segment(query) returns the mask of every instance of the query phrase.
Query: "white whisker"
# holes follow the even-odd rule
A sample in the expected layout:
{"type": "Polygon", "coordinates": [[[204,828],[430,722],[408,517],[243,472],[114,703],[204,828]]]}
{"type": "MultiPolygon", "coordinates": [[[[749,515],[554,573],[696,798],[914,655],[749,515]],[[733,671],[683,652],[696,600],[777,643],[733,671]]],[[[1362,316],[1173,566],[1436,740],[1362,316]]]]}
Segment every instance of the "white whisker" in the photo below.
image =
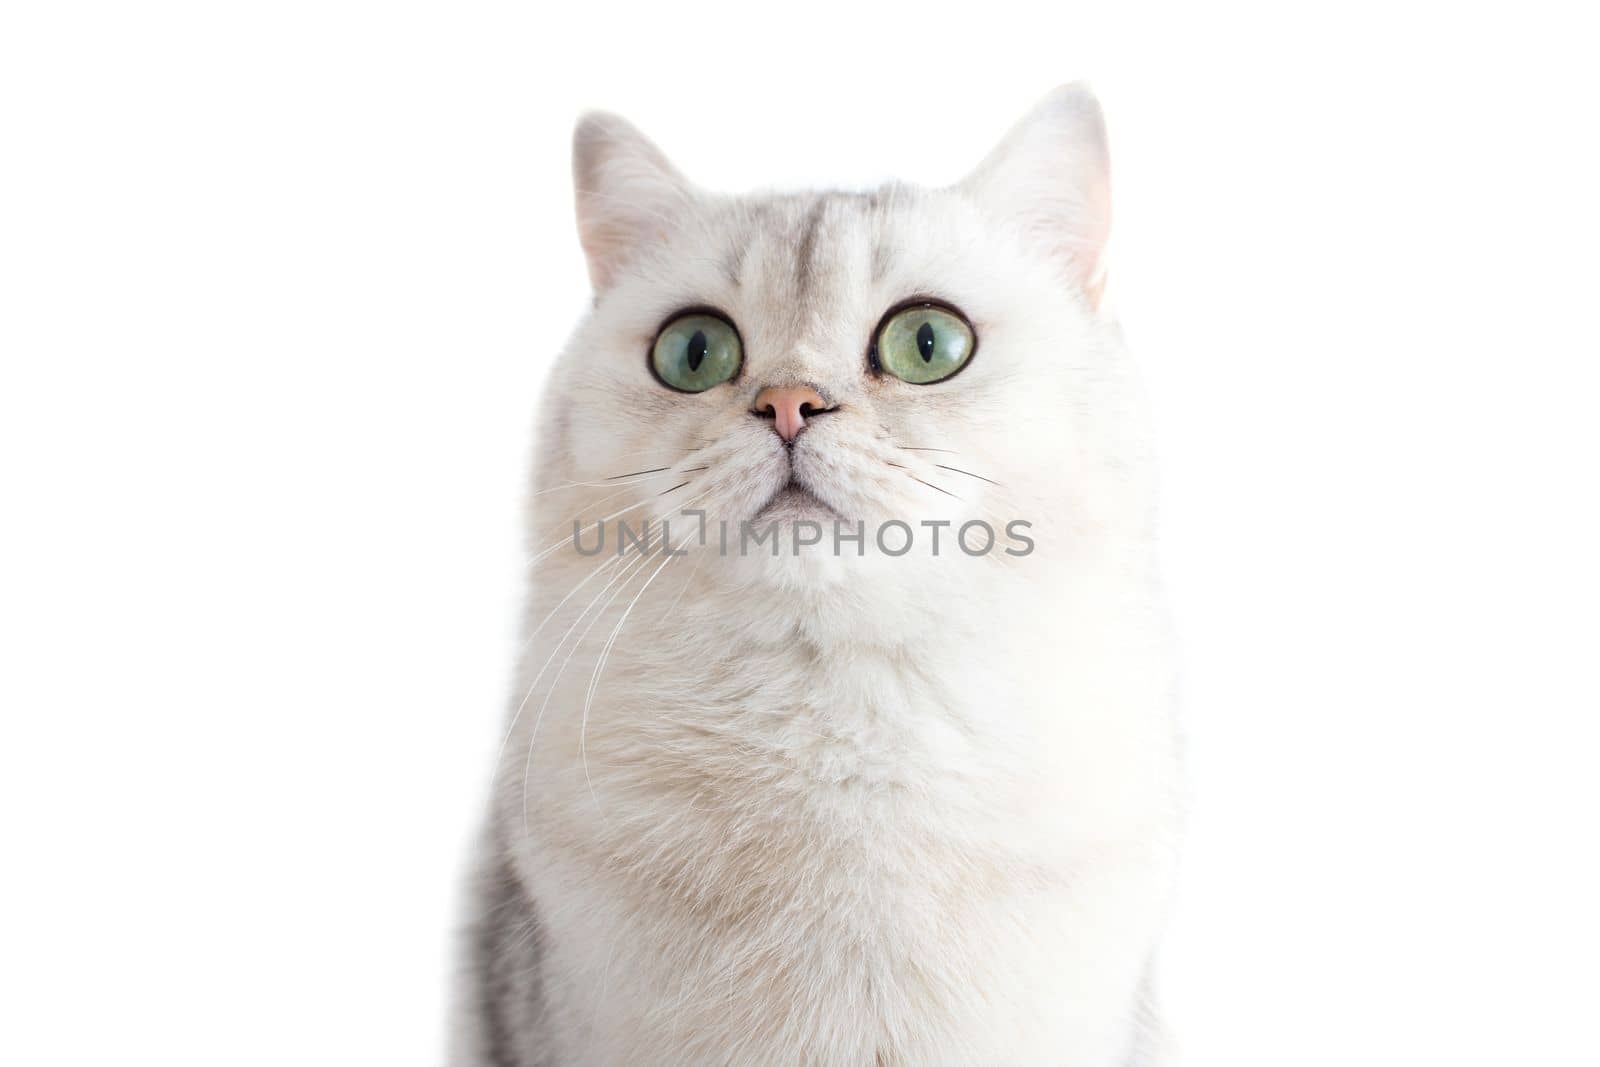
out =
{"type": "MultiPolygon", "coordinates": [[[[647,556],[641,555],[628,563],[591,602],[592,609],[618,579],[623,579],[623,584],[595,614],[583,632],[573,643],[547,690],[531,729],[523,773],[523,815],[525,833],[530,830],[527,810],[528,796],[528,782],[537,734],[546,710],[574,654],[606,610],[620,595],[633,575],[642,571],[642,565],[647,556]]],[[[552,651],[541,673],[560,651],[562,646],[588,612],[588,608],[573,624],[552,651]]]]}
{"type": "MultiPolygon", "coordinates": [[[[574,586],[529,634],[525,640],[522,652],[524,656],[537,636],[579,589],[608,568],[616,565],[623,557],[619,555],[603,562],[591,571],[584,579],[574,586]]],[[[499,773],[505,750],[525,708],[543,674],[542,667],[516,708],[495,760],[491,788],[499,773]]]]}
{"type": "Polygon", "coordinates": [[[576,488],[613,488],[660,480],[669,476],[675,471],[670,466],[650,471],[643,471],[614,478],[595,481],[572,481],[536,491],[529,497],[538,497],[551,493],[576,488]]]}
{"type": "Polygon", "coordinates": [[[622,614],[602,650],[590,680],[580,722],[580,755],[586,780],[593,802],[599,807],[588,765],[586,745],[586,727],[601,674],[611,651],[622,629],[633,609],[656,578],[676,557],[669,554],[644,583],[622,614]]]}

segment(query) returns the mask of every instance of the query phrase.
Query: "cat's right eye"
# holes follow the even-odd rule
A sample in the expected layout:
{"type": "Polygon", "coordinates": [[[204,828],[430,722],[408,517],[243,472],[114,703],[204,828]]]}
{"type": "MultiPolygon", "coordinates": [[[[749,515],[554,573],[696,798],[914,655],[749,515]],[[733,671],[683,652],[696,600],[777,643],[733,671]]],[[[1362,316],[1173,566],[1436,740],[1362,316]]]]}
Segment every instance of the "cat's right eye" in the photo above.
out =
{"type": "Polygon", "coordinates": [[[650,361],[652,371],[661,383],[675,390],[691,393],[703,392],[736,376],[742,362],[742,343],[738,333],[731,323],[719,316],[705,312],[691,312],[673,319],[659,333],[652,347],[650,361]]]}

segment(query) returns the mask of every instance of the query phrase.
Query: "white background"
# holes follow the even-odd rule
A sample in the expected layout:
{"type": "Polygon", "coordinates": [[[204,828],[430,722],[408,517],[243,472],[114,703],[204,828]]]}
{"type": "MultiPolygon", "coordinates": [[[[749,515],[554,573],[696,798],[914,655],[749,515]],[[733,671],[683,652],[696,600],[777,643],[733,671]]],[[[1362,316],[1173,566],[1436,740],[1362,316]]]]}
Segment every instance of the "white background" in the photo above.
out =
{"type": "Polygon", "coordinates": [[[1596,96],[1592,29],[1529,5],[1219,6],[796,5],[508,6],[433,3],[9,4],[0,13],[0,716],[0,1061],[10,1064],[425,1064],[438,1062],[458,869],[481,808],[508,684],[520,574],[519,502],[544,368],[588,298],[570,216],[567,135],[582,107],[606,106],[636,119],[693,176],[712,187],[955,180],[1037,96],[1061,80],[1091,79],[1112,126],[1118,218],[1112,296],[1143,365],[1162,433],[1166,559],[1183,648],[1196,806],[1164,984],[1191,1065],[1600,1063],[1596,839],[1598,565],[1596,96]]]}

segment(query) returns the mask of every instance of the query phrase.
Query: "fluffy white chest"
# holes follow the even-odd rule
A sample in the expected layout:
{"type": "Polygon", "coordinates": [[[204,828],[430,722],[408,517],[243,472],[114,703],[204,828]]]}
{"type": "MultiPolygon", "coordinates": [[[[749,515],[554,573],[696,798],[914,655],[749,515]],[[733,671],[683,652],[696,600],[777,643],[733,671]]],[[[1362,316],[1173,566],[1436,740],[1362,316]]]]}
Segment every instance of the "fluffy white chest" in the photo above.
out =
{"type": "MultiPolygon", "coordinates": [[[[526,875],[549,933],[547,965],[559,1029],[588,1062],[935,1063],[1050,1062],[1046,1050],[1100,1043],[1114,1056],[1119,1034],[1073,1035],[1088,1020],[1105,1018],[1103,996],[1129,999],[1145,961],[1121,926],[1144,926],[1159,894],[1159,857],[1145,837],[1152,798],[1131,792],[1070,754],[1092,740],[1072,735],[1097,717],[1074,716],[1060,676],[1041,686],[1034,649],[1011,634],[993,635],[986,656],[812,643],[803,627],[776,625],[768,634],[726,631],[690,615],[690,622],[612,655],[588,710],[548,720],[528,764],[526,875]]],[[[555,697],[565,707],[587,702],[588,674],[555,697]]],[[[1137,745],[1114,745],[1092,738],[1103,759],[1137,745]]]]}

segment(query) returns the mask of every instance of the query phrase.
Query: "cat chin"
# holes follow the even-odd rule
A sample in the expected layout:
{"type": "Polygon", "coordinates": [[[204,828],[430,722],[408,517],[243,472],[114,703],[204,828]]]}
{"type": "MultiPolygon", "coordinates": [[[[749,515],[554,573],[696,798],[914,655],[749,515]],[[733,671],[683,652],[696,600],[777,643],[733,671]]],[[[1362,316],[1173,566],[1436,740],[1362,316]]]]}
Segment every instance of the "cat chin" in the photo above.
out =
{"type": "Polygon", "coordinates": [[[734,587],[761,588],[776,591],[804,589],[813,592],[842,586],[860,577],[862,568],[859,560],[837,557],[829,553],[803,549],[798,554],[792,550],[794,527],[792,521],[777,520],[774,524],[781,539],[779,552],[774,556],[764,549],[712,558],[706,566],[720,568],[723,585],[734,587]]]}
{"type": "MultiPolygon", "coordinates": [[[[967,558],[949,552],[933,557],[924,546],[902,555],[886,555],[869,542],[860,548],[852,541],[836,547],[831,541],[834,520],[831,516],[826,520],[808,520],[808,525],[819,525],[827,532],[822,543],[794,548],[797,526],[788,520],[769,523],[777,532],[779,549],[774,555],[768,542],[739,551],[731,541],[725,554],[713,543],[692,554],[704,553],[700,566],[707,578],[730,594],[755,592],[796,595],[795,606],[802,606],[816,596],[844,592],[857,597],[872,589],[891,597],[898,586],[909,585],[925,589],[937,587],[956,588],[987,573],[986,561],[967,558]]],[[[801,527],[801,540],[813,532],[801,527]]]]}

